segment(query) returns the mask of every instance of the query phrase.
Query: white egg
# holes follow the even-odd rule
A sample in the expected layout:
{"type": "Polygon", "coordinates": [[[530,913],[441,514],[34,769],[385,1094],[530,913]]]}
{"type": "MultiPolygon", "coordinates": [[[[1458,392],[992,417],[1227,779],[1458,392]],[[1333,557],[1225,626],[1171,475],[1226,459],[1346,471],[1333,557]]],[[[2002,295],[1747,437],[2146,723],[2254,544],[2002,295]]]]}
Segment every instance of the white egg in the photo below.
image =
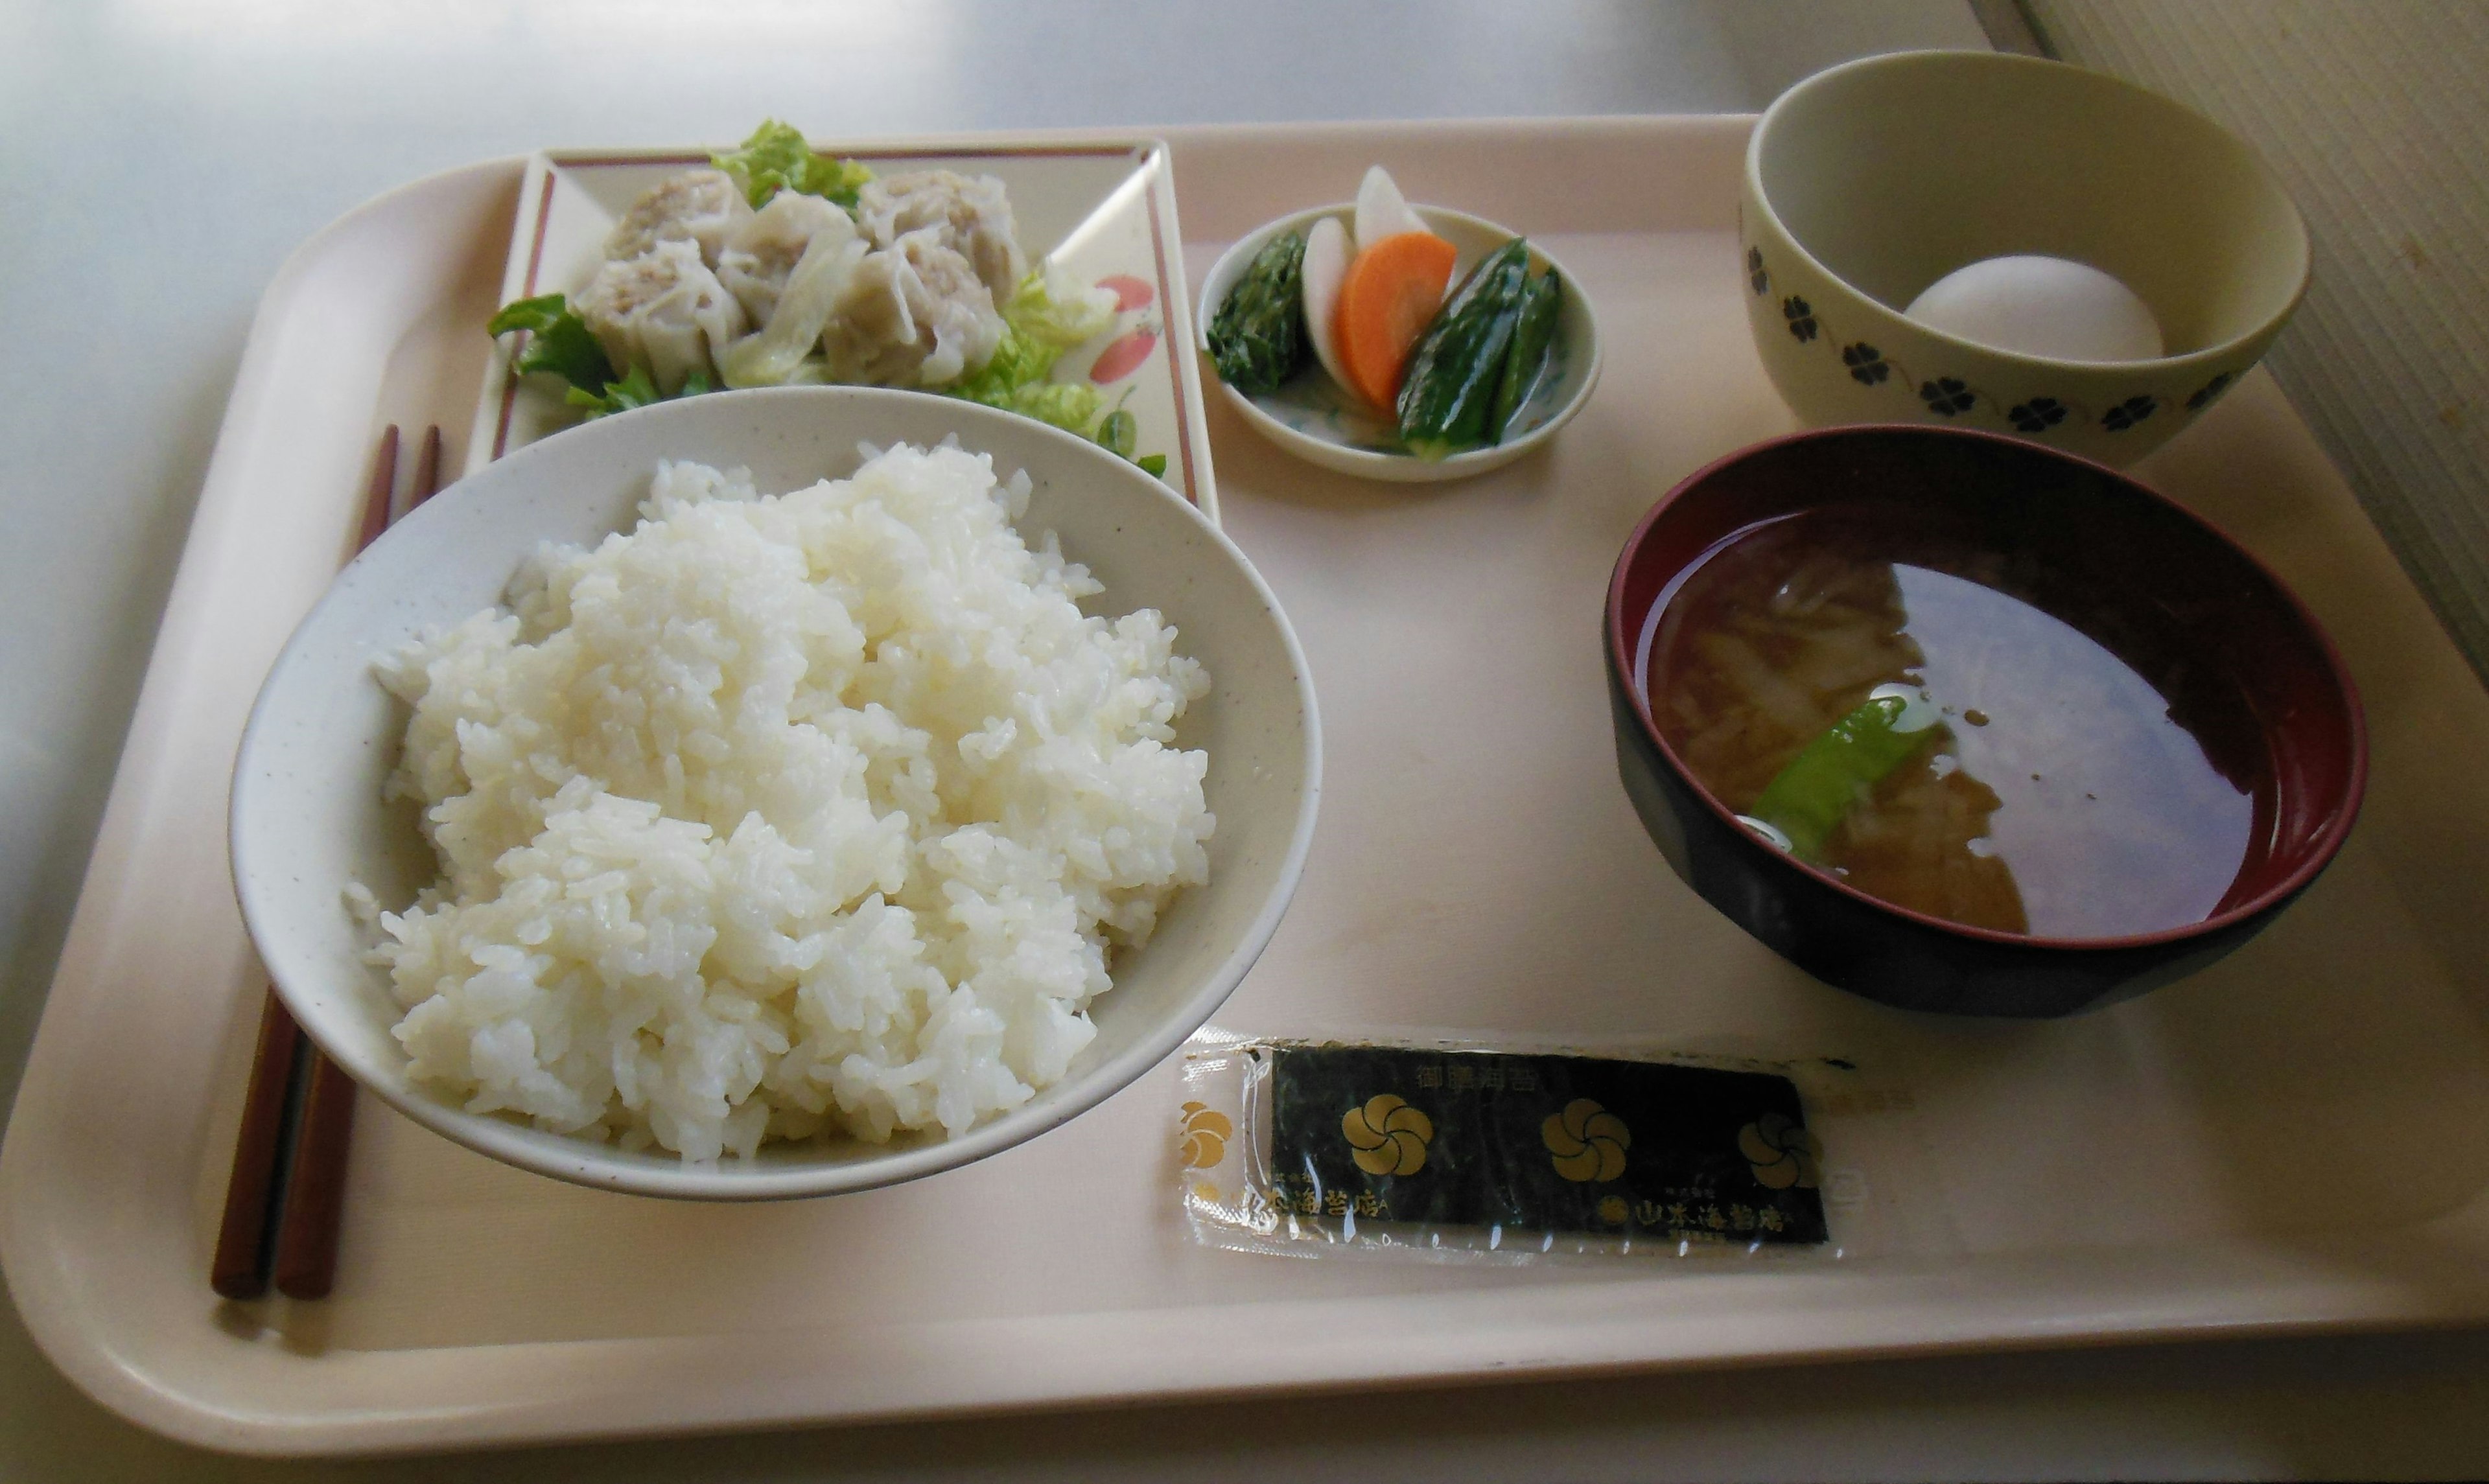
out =
{"type": "Polygon", "coordinates": [[[2080,263],[2045,255],[2008,255],[1976,262],[1944,276],[1920,294],[1904,311],[1907,318],[1993,349],[2063,360],[2122,361],[2157,358],[2165,348],[2156,317],[2142,300],[2113,275],[2080,263]]]}

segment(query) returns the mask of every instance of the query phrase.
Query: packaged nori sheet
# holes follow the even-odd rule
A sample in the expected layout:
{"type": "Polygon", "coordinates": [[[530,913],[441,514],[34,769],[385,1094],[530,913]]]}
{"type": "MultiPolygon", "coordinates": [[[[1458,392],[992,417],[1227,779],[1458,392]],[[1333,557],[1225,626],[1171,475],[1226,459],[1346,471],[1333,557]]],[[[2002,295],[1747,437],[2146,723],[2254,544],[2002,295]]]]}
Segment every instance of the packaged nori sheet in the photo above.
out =
{"type": "Polygon", "coordinates": [[[1493,1227],[1736,1243],[1811,1244],[1827,1241],[1816,1144],[1791,1081],[1769,1073],[1569,1056],[1324,1045],[1275,1048],[1272,1055],[1273,1200],[1298,1215],[1446,1226],[1493,1227]]]}

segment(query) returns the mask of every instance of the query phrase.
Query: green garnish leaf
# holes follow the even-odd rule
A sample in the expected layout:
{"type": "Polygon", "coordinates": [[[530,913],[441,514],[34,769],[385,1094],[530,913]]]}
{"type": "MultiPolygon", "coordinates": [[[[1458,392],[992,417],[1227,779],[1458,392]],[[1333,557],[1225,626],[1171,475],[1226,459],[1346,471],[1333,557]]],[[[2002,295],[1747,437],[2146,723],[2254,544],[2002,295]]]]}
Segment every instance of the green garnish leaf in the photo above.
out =
{"type": "Polygon", "coordinates": [[[756,210],[782,189],[821,197],[851,210],[856,204],[861,186],[875,178],[872,169],[855,160],[835,158],[814,152],[798,128],[774,120],[765,120],[736,152],[712,156],[712,164],[734,179],[756,210]]]}
{"type": "Polygon", "coordinates": [[[567,304],[564,295],[558,293],[519,300],[502,307],[487,323],[488,333],[496,337],[517,331],[529,335],[524,349],[513,363],[520,374],[552,373],[569,383],[574,392],[594,394],[615,379],[608,357],[583,320],[567,304]]]}
{"type": "Polygon", "coordinates": [[[1138,427],[1136,418],[1128,411],[1119,410],[1103,417],[1094,438],[1098,443],[1120,456],[1128,458],[1132,457],[1137,442],[1138,427]]]}
{"type": "Polygon", "coordinates": [[[1768,784],[1749,813],[1784,836],[1792,854],[1812,862],[1850,809],[1866,798],[1879,782],[1930,741],[1944,734],[1932,706],[1915,699],[1907,687],[1886,684],[1805,746],[1768,784]]]}
{"type": "Polygon", "coordinates": [[[634,366],[626,375],[606,385],[597,392],[575,386],[566,393],[565,401],[571,406],[585,410],[590,417],[655,404],[665,399],[655,386],[644,367],[634,366]]]}
{"type": "Polygon", "coordinates": [[[672,393],[660,393],[645,367],[634,366],[624,377],[609,382],[595,392],[573,386],[564,397],[570,406],[584,410],[589,418],[705,393],[716,389],[707,370],[696,368],[688,374],[682,385],[672,393]]]}
{"type": "Polygon", "coordinates": [[[1143,456],[1136,460],[1137,467],[1156,477],[1163,477],[1168,466],[1168,457],[1163,453],[1143,456]]]}

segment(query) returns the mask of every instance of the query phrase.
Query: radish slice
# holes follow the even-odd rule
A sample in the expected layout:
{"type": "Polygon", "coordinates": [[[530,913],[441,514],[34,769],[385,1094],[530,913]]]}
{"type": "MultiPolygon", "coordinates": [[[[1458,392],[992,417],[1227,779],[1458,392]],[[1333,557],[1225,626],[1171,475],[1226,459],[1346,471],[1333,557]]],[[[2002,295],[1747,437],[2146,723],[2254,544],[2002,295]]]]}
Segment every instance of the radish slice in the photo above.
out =
{"type": "Polygon", "coordinates": [[[1337,353],[1335,323],[1338,297],[1352,255],[1347,230],[1337,217],[1326,217],[1316,222],[1309,234],[1302,262],[1302,290],[1307,328],[1316,356],[1325,371],[1342,387],[1350,386],[1337,353]]]}
{"type": "Polygon", "coordinates": [[[1410,207],[1387,170],[1379,164],[1369,168],[1359,189],[1355,210],[1355,239],[1360,249],[1392,235],[1408,232],[1425,233],[1431,231],[1410,207]]]}

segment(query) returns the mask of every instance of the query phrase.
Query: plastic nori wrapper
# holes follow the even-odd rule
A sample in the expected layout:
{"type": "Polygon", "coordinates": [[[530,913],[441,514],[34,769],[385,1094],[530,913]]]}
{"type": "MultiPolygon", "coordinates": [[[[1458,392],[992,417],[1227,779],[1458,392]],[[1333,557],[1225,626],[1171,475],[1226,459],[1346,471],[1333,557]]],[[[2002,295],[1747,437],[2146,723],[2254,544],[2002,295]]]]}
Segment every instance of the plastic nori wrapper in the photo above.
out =
{"type": "Polygon", "coordinates": [[[1213,1031],[1196,1038],[1187,1060],[1187,1097],[1177,1118],[1179,1181],[1195,1238],[1214,1245],[1302,1255],[1324,1250],[1367,1249],[1511,1261],[1546,1256],[1748,1254],[1791,1257],[1840,1256],[1856,1246],[1928,1248],[1953,1245],[1939,1203],[1915,1176],[1913,1100],[1908,1092],[1841,1057],[1787,1060],[1587,1053],[1580,1047],[1491,1047],[1421,1038],[1316,1043],[1239,1038],[1213,1031]],[[1842,1160],[1828,1164],[1819,1123],[1839,1125],[1842,1160]]]}
{"type": "Polygon", "coordinates": [[[1795,1085],[1787,1077],[1763,1072],[1588,1058],[1337,1045],[1280,1048],[1272,1051],[1272,1187],[1300,1213],[1416,1223],[1568,1232],[1633,1232],[1675,1240],[1818,1243],[1826,1240],[1817,1142],[1807,1130],[1795,1085]]]}

